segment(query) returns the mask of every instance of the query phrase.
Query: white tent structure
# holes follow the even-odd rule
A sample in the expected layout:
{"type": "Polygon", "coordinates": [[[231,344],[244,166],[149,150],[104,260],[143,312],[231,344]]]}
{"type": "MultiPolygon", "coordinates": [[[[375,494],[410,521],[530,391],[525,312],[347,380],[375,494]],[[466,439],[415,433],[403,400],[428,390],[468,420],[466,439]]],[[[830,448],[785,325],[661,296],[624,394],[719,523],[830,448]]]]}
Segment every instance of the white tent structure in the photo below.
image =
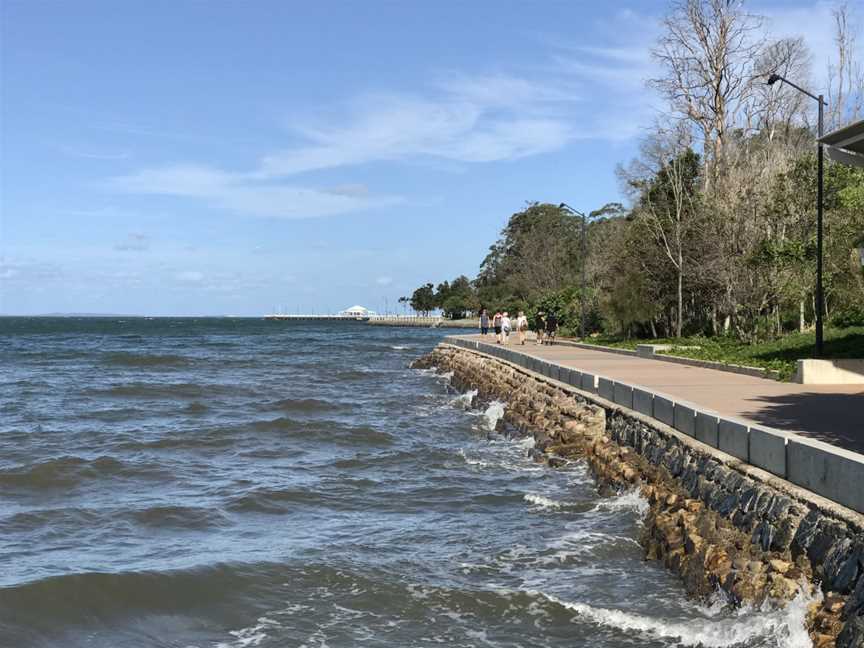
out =
{"type": "Polygon", "coordinates": [[[375,312],[360,305],[356,305],[339,312],[339,315],[343,317],[367,318],[376,314],[375,312]]]}
{"type": "Polygon", "coordinates": [[[841,129],[832,132],[822,137],[819,141],[826,146],[826,154],[833,160],[851,166],[864,167],[864,119],[841,129]]]}

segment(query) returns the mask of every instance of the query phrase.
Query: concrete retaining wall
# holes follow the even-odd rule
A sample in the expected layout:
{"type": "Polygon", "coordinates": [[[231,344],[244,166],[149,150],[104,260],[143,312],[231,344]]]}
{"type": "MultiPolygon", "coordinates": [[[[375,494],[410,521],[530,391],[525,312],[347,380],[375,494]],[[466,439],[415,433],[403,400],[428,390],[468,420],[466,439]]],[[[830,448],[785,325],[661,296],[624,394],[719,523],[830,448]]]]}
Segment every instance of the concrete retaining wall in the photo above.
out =
{"type": "Polygon", "coordinates": [[[648,389],[558,365],[526,355],[519,350],[455,338],[447,338],[448,343],[494,355],[530,370],[599,396],[611,402],[651,417],[703,443],[751,465],[760,468],[860,513],[864,513],[864,456],[787,432],[721,416],[692,403],[679,402],[667,396],[648,389]]]}
{"type": "MultiPolygon", "coordinates": [[[[716,592],[718,584],[738,602],[767,595],[791,600],[805,580],[820,583],[825,598],[808,612],[808,629],[817,647],[864,648],[864,518],[852,511],[864,512],[864,457],[816,441],[731,419],[608,378],[557,370],[543,360],[541,375],[519,372],[534,362],[531,357],[504,349],[489,351],[489,356],[507,359],[508,366],[445,345],[430,354],[434,365],[454,372],[459,384],[487,391],[486,396],[508,400],[507,419],[520,430],[534,429],[535,453],[549,453],[549,465],[563,465],[568,460],[559,454],[580,445],[579,439],[593,439],[587,459],[595,473],[619,473],[619,484],[636,483],[649,472],[644,466],[660,467],[684,492],[683,497],[659,489],[662,482],[655,480],[640,490],[652,507],[645,521],[647,530],[646,557],[663,559],[670,568],[680,570],[685,583],[702,582],[705,595],[716,592]],[[591,389],[599,383],[612,400],[581,390],[583,379],[591,389]],[[702,511],[724,518],[724,522],[702,515],[702,511]],[[660,416],[676,425],[660,423],[660,416]],[[564,379],[553,383],[550,374],[564,379]],[[625,405],[631,396],[633,409],[625,405]],[[746,559],[738,551],[751,552],[746,559]]],[[[456,339],[448,342],[475,352],[474,343],[456,339]]]]}
{"type": "Polygon", "coordinates": [[[833,360],[811,359],[797,360],[796,382],[803,384],[864,384],[864,359],[839,359],[833,360]]]}

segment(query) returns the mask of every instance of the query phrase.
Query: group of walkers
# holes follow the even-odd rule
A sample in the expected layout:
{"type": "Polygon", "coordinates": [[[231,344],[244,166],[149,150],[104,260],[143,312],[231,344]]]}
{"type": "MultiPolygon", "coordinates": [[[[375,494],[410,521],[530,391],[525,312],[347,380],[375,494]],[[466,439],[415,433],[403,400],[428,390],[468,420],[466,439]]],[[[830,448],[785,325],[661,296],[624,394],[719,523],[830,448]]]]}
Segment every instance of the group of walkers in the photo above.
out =
{"type": "MultiPolygon", "coordinates": [[[[511,332],[515,329],[518,336],[519,344],[525,345],[530,327],[528,320],[523,311],[519,311],[514,323],[511,319],[507,311],[502,312],[496,311],[491,317],[486,309],[481,308],[479,326],[482,335],[487,335],[491,329],[495,331],[496,343],[507,345],[511,332]]],[[[553,344],[557,333],[558,325],[557,315],[553,312],[546,314],[539,310],[536,316],[534,329],[536,336],[537,344],[553,344]]]]}

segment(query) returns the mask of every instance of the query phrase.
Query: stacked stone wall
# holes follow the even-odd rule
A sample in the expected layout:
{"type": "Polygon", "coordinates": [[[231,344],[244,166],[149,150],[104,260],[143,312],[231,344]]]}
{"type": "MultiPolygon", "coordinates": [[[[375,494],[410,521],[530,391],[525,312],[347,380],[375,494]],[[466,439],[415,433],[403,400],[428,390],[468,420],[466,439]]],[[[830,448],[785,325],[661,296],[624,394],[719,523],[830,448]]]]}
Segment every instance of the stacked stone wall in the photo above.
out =
{"type": "Polygon", "coordinates": [[[579,459],[588,462],[602,490],[638,489],[650,504],[640,540],[648,559],[660,561],[680,575],[689,593],[705,597],[722,590],[731,603],[781,604],[798,596],[813,597],[806,623],[816,647],[864,648],[864,516],[841,508],[696,441],[663,424],[598,397],[485,354],[443,344],[414,365],[453,372],[453,385],[477,390],[482,398],[506,401],[505,420],[515,428],[534,437],[533,457],[554,466],[579,459]]]}

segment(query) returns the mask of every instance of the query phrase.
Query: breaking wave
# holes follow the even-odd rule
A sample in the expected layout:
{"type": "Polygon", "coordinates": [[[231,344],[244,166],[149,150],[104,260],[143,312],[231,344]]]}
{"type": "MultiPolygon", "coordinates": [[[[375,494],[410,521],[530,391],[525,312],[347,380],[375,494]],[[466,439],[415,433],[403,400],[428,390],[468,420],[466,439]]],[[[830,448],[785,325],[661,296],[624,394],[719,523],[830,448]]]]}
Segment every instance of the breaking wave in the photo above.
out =
{"type": "Polygon", "coordinates": [[[602,626],[644,635],[648,637],[675,640],[678,645],[699,648],[731,648],[745,645],[758,638],[775,638],[777,648],[812,648],[812,643],[804,625],[806,610],[810,599],[802,594],[785,608],[741,609],[737,615],[725,618],[708,618],[683,622],[661,619],[626,611],[592,606],[585,603],[564,601],[553,595],[530,589],[527,594],[539,597],[575,613],[579,619],[602,626]]]}

